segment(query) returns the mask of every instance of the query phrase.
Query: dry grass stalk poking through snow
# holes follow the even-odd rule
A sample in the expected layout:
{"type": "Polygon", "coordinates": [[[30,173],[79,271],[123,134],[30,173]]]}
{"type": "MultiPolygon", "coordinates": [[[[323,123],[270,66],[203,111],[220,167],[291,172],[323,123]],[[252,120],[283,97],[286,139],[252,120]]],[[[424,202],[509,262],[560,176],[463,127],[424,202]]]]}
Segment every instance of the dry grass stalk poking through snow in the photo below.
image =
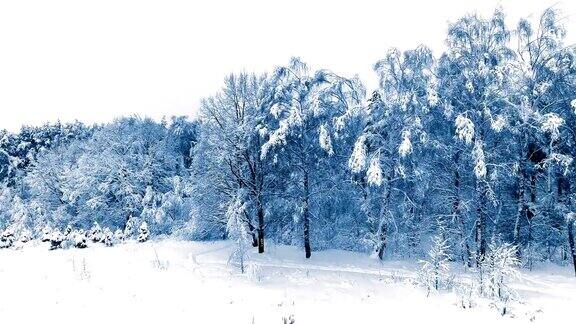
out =
{"type": "Polygon", "coordinates": [[[91,277],[91,274],[88,268],[88,266],[85,258],[82,258],[82,259],[78,265],[74,256],[72,259],[72,266],[73,272],[78,279],[81,280],[89,281],[91,277]]]}
{"type": "Polygon", "coordinates": [[[153,267],[159,270],[160,270],[164,271],[168,269],[169,265],[169,262],[160,260],[156,249],[154,247],[154,259],[152,262],[153,267]]]}

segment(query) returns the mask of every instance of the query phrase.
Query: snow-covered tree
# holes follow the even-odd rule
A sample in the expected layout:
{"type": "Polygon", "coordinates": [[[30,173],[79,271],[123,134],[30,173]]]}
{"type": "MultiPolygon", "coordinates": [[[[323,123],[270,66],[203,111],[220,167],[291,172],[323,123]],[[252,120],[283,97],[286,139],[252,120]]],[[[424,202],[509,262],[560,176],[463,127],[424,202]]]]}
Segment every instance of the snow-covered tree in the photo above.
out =
{"type": "Polygon", "coordinates": [[[51,233],[50,238],[50,250],[53,250],[62,248],[62,243],[64,242],[65,238],[65,237],[60,230],[56,229],[51,233]]]}
{"type": "Polygon", "coordinates": [[[150,234],[148,226],[149,225],[145,222],[147,221],[143,221],[139,227],[138,232],[138,236],[137,238],[138,242],[146,242],[149,238],[150,234]]]}
{"type": "MultiPolygon", "coordinates": [[[[477,263],[481,261],[486,252],[489,234],[488,215],[494,211],[488,203],[497,204],[493,187],[506,161],[502,159],[506,151],[503,142],[499,140],[505,125],[511,98],[510,78],[514,53],[509,47],[510,32],[506,26],[503,12],[497,9],[492,16],[487,19],[474,15],[465,16],[449,26],[447,42],[448,50],[439,60],[438,77],[438,84],[440,100],[445,107],[445,114],[449,122],[455,123],[455,136],[465,146],[451,150],[453,154],[452,160],[456,161],[455,169],[460,170],[459,164],[465,163],[466,174],[454,173],[455,176],[473,176],[474,186],[473,200],[475,205],[473,213],[477,263]]],[[[453,184],[457,186],[461,183],[455,180],[453,184]]],[[[454,192],[462,192],[457,187],[454,192]]]]}
{"type": "Polygon", "coordinates": [[[252,202],[244,215],[250,231],[253,246],[258,248],[259,253],[264,253],[265,221],[266,211],[275,188],[279,183],[273,181],[272,168],[270,161],[260,158],[260,151],[268,131],[265,125],[265,120],[270,101],[273,100],[271,84],[266,77],[242,73],[237,75],[232,74],[225,79],[222,91],[215,96],[204,99],[201,106],[200,142],[196,154],[200,156],[194,170],[197,174],[196,188],[207,193],[198,199],[205,211],[220,217],[223,231],[226,223],[225,210],[222,206],[226,205],[233,200],[237,190],[246,190],[248,197],[252,202]]]}
{"type": "Polygon", "coordinates": [[[27,228],[25,228],[21,230],[18,237],[19,242],[24,243],[29,242],[33,238],[31,230],[27,228]]]}
{"type": "Polygon", "coordinates": [[[382,259],[388,236],[388,225],[393,222],[403,227],[402,232],[406,235],[396,237],[401,245],[414,249],[419,243],[418,228],[422,219],[424,193],[428,191],[422,177],[426,175],[425,156],[429,137],[427,128],[431,110],[438,102],[436,87],[436,80],[433,74],[434,59],[430,50],[423,45],[415,49],[402,53],[396,49],[390,50],[384,59],[375,64],[375,70],[380,80],[379,89],[373,93],[368,105],[364,123],[364,129],[354,145],[354,149],[348,163],[351,171],[360,175],[361,181],[369,186],[378,186],[380,190],[371,190],[376,197],[364,196],[365,204],[369,203],[369,199],[376,199],[379,203],[365,208],[367,221],[370,227],[367,239],[371,243],[373,251],[382,259]],[[397,199],[397,208],[390,206],[391,199],[397,199]]]}
{"type": "Polygon", "coordinates": [[[125,239],[125,235],[123,231],[119,229],[117,229],[114,233],[114,238],[119,242],[123,242],[125,239]]]}
{"type": "Polygon", "coordinates": [[[568,249],[571,256],[575,275],[576,277],[576,241],[575,236],[576,236],[575,232],[576,214],[572,212],[566,215],[566,224],[568,244],[568,249]]]}
{"type": "Polygon", "coordinates": [[[50,241],[50,238],[53,230],[52,229],[50,226],[47,225],[43,227],[42,232],[41,240],[42,242],[46,242],[50,241]]]}
{"type": "Polygon", "coordinates": [[[87,246],[87,239],[85,231],[83,229],[79,229],[75,231],[73,235],[74,241],[74,247],[79,248],[86,248],[87,246]]]}
{"type": "Polygon", "coordinates": [[[249,255],[249,248],[251,241],[251,239],[244,215],[244,213],[247,207],[246,198],[246,193],[242,191],[239,191],[233,202],[229,205],[226,212],[227,222],[227,229],[230,239],[234,241],[234,249],[230,255],[229,262],[237,263],[242,273],[244,273],[246,269],[249,255]]]}
{"type": "Polygon", "coordinates": [[[420,272],[420,279],[422,283],[426,288],[429,295],[432,290],[439,290],[443,288],[448,284],[449,276],[449,247],[443,233],[442,233],[432,237],[432,244],[428,253],[428,259],[420,261],[422,265],[420,272]]]}
{"type": "Polygon", "coordinates": [[[70,239],[73,232],[73,229],[71,225],[69,224],[68,224],[65,229],[63,233],[64,236],[68,239],[70,239]]]}
{"type": "MultiPolygon", "coordinates": [[[[563,44],[566,31],[562,23],[562,14],[554,8],[547,8],[534,24],[528,19],[521,19],[516,30],[518,41],[517,54],[519,58],[516,65],[515,81],[517,85],[517,103],[513,112],[514,137],[517,148],[516,196],[518,208],[514,224],[514,243],[519,246],[519,255],[524,256],[523,249],[534,250],[534,239],[541,235],[549,240],[555,235],[556,230],[547,225],[561,222],[566,210],[547,213],[545,209],[558,209],[567,191],[562,189],[560,195],[554,194],[549,185],[553,181],[558,181],[558,186],[564,186],[565,171],[571,162],[571,150],[565,144],[573,142],[573,134],[563,130],[566,119],[574,120],[573,113],[569,105],[574,90],[570,90],[574,71],[567,61],[574,58],[573,50],[563,44]],[[533,224],[540,223],[544,217],[552,218],[542,224],[533,224]]],[[[550,241],[546,244],[558,244],[550,241]]]]}
{"type": "Polygon", "coordinates": [[[294,217],[297,226],[301,227],[306,259],[311,256],[311,227],[312,209],[319,200],[320,195],[330,196],[331,187],[335,188],[321,171],[324,166],[329,166],[335,154],[335,146],[340,137],[349,135],[342,132],[345,122],[360,110],[365,90],[358,79],[347,79],[326,70],[321,70],[311,73],[308,67],[295,57],[288,66],[278,67],[270,77],[273,91],[271,95],[273,99],[269,104],[268,109],[269,116],[266,127],[265,141],[261,148],[261,160],[272,161],[280,168],[286,168],[286,178],[290,180],[288,187],[296,198],[294,203],[297,207],[297,213],[294,217]]]}
{"type": "Polygon", "coordinates": [[[128,219],[124,226],[124,228],[122,232],[124,240],[125,239],[130,239],[134,233],[134,225],[135,221],[133,216],[128,216],[128,219]]]}
{"type": "Polygon", "coordinates": [[[103,233],[101,228],[99,224],[95,221],[88,234],[88,239],[89,239],[93,242],[98,243],[96,242],[101,242],[103,239],[103,233]]]}
{"type": "Polygon", "coordinates": [[[11,165],[10,156],[5,151],[0,149],[0,184],[5,182],[5,181],[8,177],[11,171],[11,165]]]}
{"type": "Polygon", "coordinates": [[[105,245],[109,247],[114,245],[114,241],[115,239],[114,235],[110,229],[109,228],[105,228],[103,232],[103,237],[102,241],[105,245]]]}
{"type": "Polygon", "coordinates": [[[508,243],[497,244],[494,240],[489,244],[489,250],[482,261],[478,270],[482,294],[491,298],[496,302],[497,306],[501,311],[502,315],[506,314],[509,301],[516,297],[517,293],[510,285],[511,281],[519,277],[519,273],[517,268],[520,264],[517,255],[516,247],[508,243]]]}

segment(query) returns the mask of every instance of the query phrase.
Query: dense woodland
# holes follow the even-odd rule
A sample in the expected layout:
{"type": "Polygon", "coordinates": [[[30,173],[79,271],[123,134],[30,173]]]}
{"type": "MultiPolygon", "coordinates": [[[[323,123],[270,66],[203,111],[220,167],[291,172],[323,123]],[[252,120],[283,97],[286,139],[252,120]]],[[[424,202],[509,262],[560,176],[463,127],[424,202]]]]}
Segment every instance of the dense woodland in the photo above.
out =
{"type": "Polygon", "coordinates": [[[506,243],[517,247],[517,256],[527,268],[539,262],[575,263],[576,179],[576,46],[564,43],[567,19],[558,11],[550,8],[537,17],[521,21],[515,26],[506,26],[504,13],[497,9],[491,17],[466,16],[448,25],[444,53],[434,53],[424,45],[407,51],[391,49],[373,67],[380,80],[378,89],[366,89],[361,80],[324,70],[312,70],[297,57],[267,74],[257,75],[245,73],[228,75],[220,92],[202,101],[197,120],[180,117],[158,121],[137,117],[120,118],[109,124],[95,125],[55,123],[37,127],[23,127],[17,134],[0,130],[0,227],[3,239],[25,236],[40,237],[48,227],[64,232],[66,228],[89,230],[95,226],[123,232],[145,221],[152,236],[173,236],[195,240],[232,239],[243,249],[266,251],[268,242],[301,246],[307,258],[317,250],[332,248],[362,251],[380,258],[418,258],[428,252],[432,236],[440,235],[451,260],[473,267],[491,250],[506,243]]]}

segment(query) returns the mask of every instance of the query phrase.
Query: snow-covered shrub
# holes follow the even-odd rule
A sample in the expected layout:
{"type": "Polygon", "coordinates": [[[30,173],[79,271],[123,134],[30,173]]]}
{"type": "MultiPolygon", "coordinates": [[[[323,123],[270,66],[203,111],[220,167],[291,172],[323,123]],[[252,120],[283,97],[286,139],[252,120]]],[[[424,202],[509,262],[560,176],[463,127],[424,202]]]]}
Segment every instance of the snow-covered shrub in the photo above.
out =
{"type": "Polygon", "coordinates": [[[144,221],[143,221],[139,228],[139,232],[137,240],[139,241],[137,242],[144,242],[148,240],[149,238],[149,231],[147,223],[144,221]]]}
{"type": "Polygon", "coordinates": [[[6,229],[0,235],[0,248],[7,248],[12,247],[13,244],[15,239],[14,234],[11,228],[10,227],[6,229]]]}
{"type": "Polygon", "coordinates": [[[244,197],[242,193],[239,193],[229,206],[226,212],[226,216],[228,220],[227,225],[227,230],[230,238],[235,241],[234,249],[229,258],[229,262],[237,263],[242,273],[244,273],[246,269],[246,265],[249,254],[248,253],[251,244],[251,240],[248,229],[246,228],[246,224],[243,218],[243,214],[246,208],[246,204],[244,201],[244,197]]]}
{"type": "Polygon", "coordinates": [[[469,309],[475,307],[476,303],[475,299],[477,295],[476,288],[473,282],[469,284],[465,283],[454,284],[454,291],[458,298],[458,306],[465,309],[469,309]]]}
{"type": "Polygon", "coordinates": [[[109,247],[114,245],[114,235],[110,229],[109,228],[105,228],[102,235],[103,235],[103,237],[102,241],[105,245],[109,247]]]}
{"type": "Polygon", "coordinates": [[[520,263],[517,257],[517,247],[507,243],[499,244],[492,241],[489,246],[489,250],[481,262],[478,270],[480,289],[481,294],[493,300],[496,306],[500,311],[502,315],[506,315],[509,302],[517,296],[516,290],[509,286],[510,281],[518,277],[519,273],[517,269],[520,263]]]}
{"type": "Polygon", "coordinates": [[[43,242],[48,242],[51,240],[52,230],[50,226],[46,226],[42,229],[42,233],[41,240],[43,242]]]}
{"type": "Polygon", "coordinates": [[[120,242],[124,241],[125,237],[125,235],[123,231],[119,229],[117,229],[114,233],[114,239],[119,242],[120,242]]]}
{"type": "Polygon", "coordinates": [[[151,230],[151,234],[163,234],[170,235],[179,230],[186,227],[192,213],[192,199],[183,197],[182,188],[183,186],[179,176],[173,179],[174,190],[160,195],[156,195],[156,203],[145,207],[139,217],[146,220],[151,230]]]}
{"type": "Polygon", "coordinates": [[[64,239],[61,245],[63,249],[64,248],[68,248],[74,246],[74,238],[75,232],[70,224],[68,224],[62,233],[64,239]]]}
{"type": "Polygon", "coordinates": [[[421,260],[422,267],[419,274],[420,282],[427,290],[429,295],[432,290],[439,290],[443,288],[447,288],[449,281],[449,258],[448,251],[449,247],[445,239],[442,235],[438,235],[432,238],[432,245],[428,253],[428,260],[421,260]]]}
{"type": "Polygon", "coordinates": [[[83,229],[78,229],[74,234],[74,246],[77,248],[86,248],[87,246],[87,238],[85,233],[83,229]]]}
{"type": "Polygon", "coordinates": [[[54,250],[57,249],[62,248],[62,244],[65,239],[64,235],[57,229],[55,229],[52,233],[50,239],[50,250],[54,250]]]}
{"type": "Polygon", "coordinates": [[[125,239],[129,239],[132,237],[134,229],[133,230],[135,220],[134,217],[130,217],[127,221],[123,232],[124,238],[125,239]]]}
{"type": "Polygon", "coordinates": [[[63,233],[64,235],[67,239],[71,239],[71,237],[73,230],[71,225],[67,225],[63,233]]]}
{"type": "Polygon", "coordinates": [[[21,230],[19,235],[18,240],[23,243],[29,242],[32,238],[32,232],[27,228],[25,228],[21,230]]]}
{"type": "Polygon", "coordinates": [[[95,243],[102,242],[103,240],[103,235],[102,230],[99,224],[95,221],[94,221],[93,225],[89,232],[88,237],[91,241],[95,243]]]}

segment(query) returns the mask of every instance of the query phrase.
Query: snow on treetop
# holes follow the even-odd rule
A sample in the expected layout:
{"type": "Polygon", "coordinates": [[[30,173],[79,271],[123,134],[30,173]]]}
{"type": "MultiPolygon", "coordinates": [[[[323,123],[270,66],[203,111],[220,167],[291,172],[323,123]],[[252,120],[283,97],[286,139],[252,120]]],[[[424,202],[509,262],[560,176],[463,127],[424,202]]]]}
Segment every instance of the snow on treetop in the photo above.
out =
{"type": "Polygon", "coordinates": [[[559,131],[560,127],[564,124],[564,119],[559,116],[558,114],[554,113],[548,113],[543,116],[543,120],[542,125],[541,127],[542,131],[551,133],[553,139],[557,139],[559,135],[559,131]]]}
{"type": "Polygon", "coordinates": [[[473,123],[470,119],[463,115],[460,115],[456,117],[455,123],[456,129],[456,133],[459,139],[464,141],[467,145],[471,143],[474,136],[474,132],[475,132],[473,123]]]}

